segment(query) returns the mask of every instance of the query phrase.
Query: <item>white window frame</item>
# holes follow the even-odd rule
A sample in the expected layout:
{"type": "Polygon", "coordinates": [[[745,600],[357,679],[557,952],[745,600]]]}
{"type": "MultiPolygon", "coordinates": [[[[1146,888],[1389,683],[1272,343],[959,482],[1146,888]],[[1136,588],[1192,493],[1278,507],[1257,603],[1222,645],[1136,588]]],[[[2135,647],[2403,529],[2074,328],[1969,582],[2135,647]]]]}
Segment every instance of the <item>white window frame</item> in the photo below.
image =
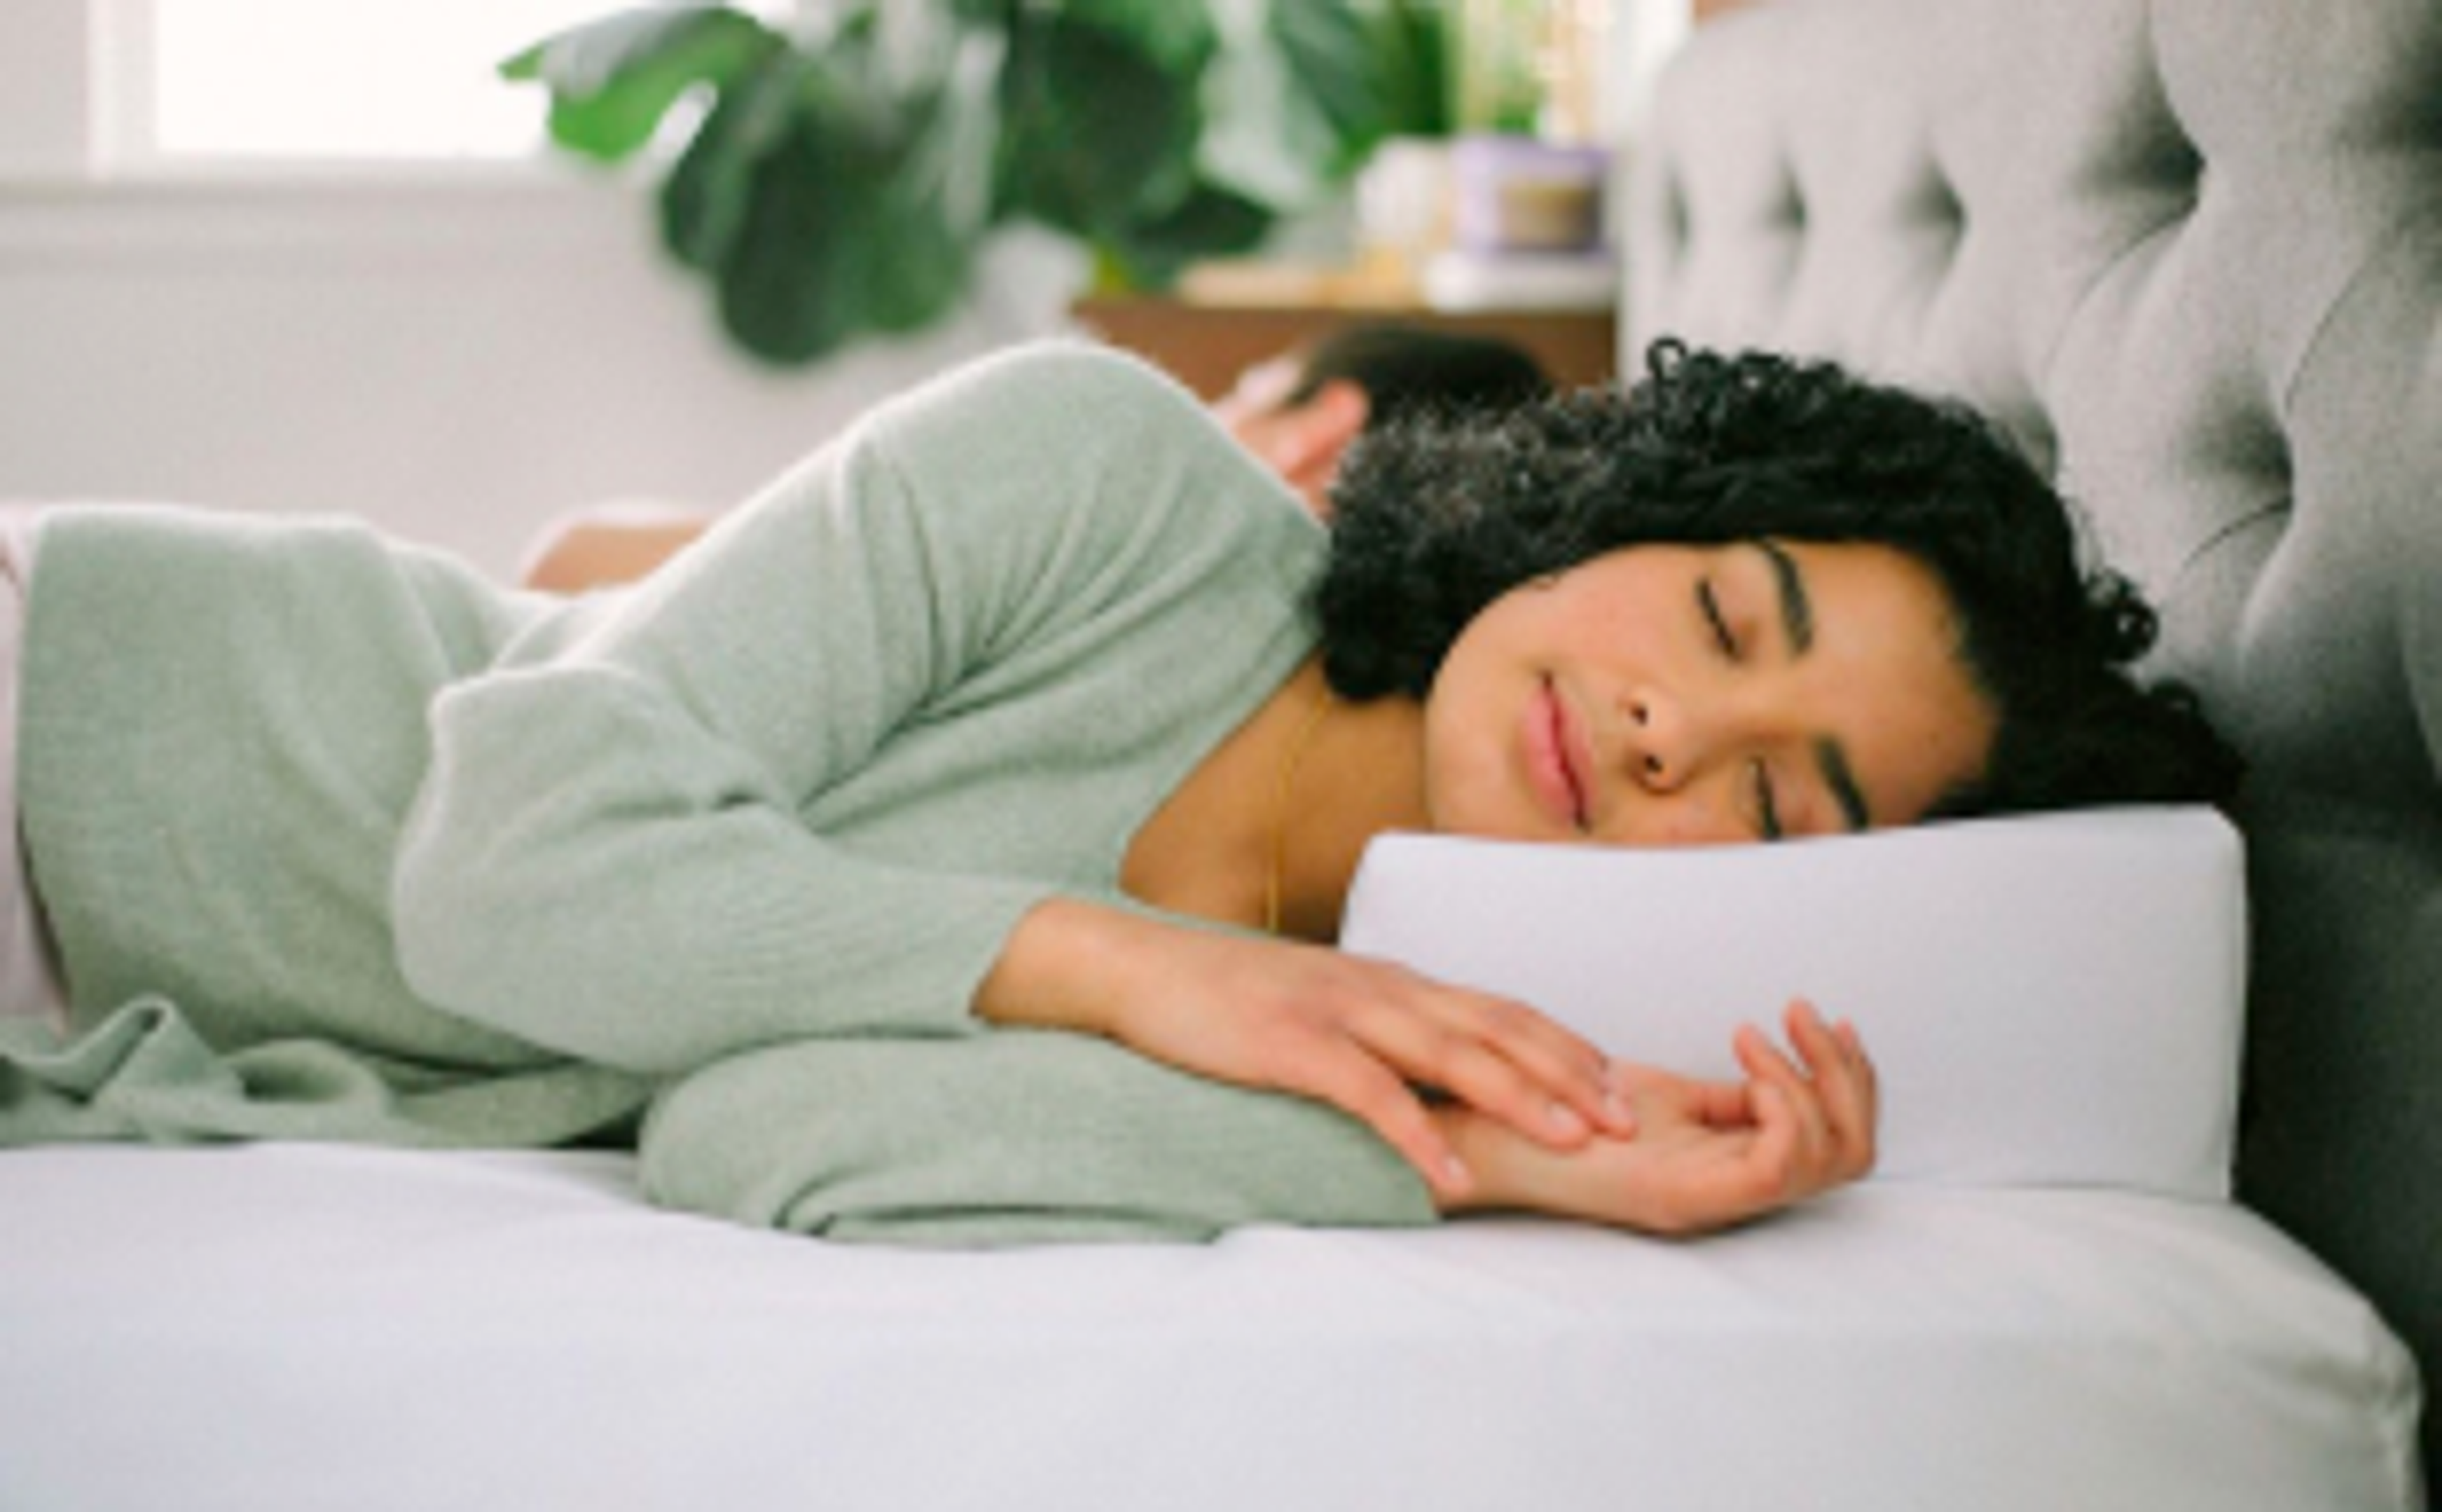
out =
{"type": "Polygon", "coordinates": [[[82,0],[87,9],[88,57],[85,65],[90,83],[88,166],[99,174],[159,169],[155,113],[155,9],[160,0],[82,0]]]}
{"type": "Polygon", "coordinates": [[[281,159],[164,157],[151,151],[149,49],[153,5],[178,0],[0,0],[0,283],[77,267],[82,277],[183,278],[204,264],[250,276],[337,273],[379,282],[458,276],[470,267],[492,273],[557,269],[638,235],[637,176],[587,172],[547,154],[529,158],[281,159]]]}
{"type": "Polygon", "coordinates": [[[555,178],[551,154],[516,157],[433,155],[369,157],[219,155],[164,153],[158,141],[155,64],[158,9],[180,0],[0,0],[0,98],[9,102],[0,114],[0,180],[133,184],[225,179],[340,181],[382,183],[548,182],[555,178]]]}

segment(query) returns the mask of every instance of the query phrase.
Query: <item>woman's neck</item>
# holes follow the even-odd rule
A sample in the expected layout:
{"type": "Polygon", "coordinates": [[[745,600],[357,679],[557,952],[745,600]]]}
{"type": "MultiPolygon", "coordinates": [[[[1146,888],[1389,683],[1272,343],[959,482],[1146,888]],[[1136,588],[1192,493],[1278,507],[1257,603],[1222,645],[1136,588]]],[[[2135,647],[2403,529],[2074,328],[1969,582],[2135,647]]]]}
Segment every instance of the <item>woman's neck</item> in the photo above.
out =
{"type": "MultiPolygon", "coordinates": [[[[1321,942],[1336,939],[1350,885],[1367,842],[1389,829],[1419,829],[1426,827],[1422,705],[1407,698],[1391,697],[1359,703],[1336,699],[1311,732],[1282,808],[1282,933],[1321,942]]],[[[1295,696],[1321,696],[1322,681],[1319,664],[1310,664],[1294,679],[1295,696]]]]}

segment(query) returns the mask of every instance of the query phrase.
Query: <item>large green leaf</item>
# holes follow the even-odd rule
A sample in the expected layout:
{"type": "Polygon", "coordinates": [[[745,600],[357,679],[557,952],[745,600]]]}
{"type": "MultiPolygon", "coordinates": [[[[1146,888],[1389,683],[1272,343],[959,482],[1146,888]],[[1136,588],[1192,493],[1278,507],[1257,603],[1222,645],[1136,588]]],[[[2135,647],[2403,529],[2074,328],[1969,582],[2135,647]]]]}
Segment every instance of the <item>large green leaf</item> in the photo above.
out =
{"type": "Polygon", "coordinates": [[[809,361],[844,344],[855,329],[854,315],[830,291],[841,229],[832,217],[837,209],[820,139],[810,131],[792,129],[774,150],[753,161],[744,220],[725,257],[714,272],[722,325],[744,350],[767,360],[793,365],[809,361]]]}
{"type": "Polygon", "coordinates": [[[848,142],[833,155],[834,182],[842,191],[837,212],[850,217],[859,233],[849,237],[833,280],[833,297],[849,302],[865,325],[886,334],[921,329],[948,312],[965,293],[981,228],[960,212],[947,180],[958,168],[953,159],[960,141],[952,118],[958,104],[945,95],[918,100],[887,137],[848,142]]]}
{"type": "Polygon", "coordinates": [[[664,181],[660,200],[664,245],[683,264],[708,272],[724,265],[744,228],[758,186],[757,171],[762,160],[779,149],[795,125],[803,65],[798,54],[781,51],[725,87],[664,181]]]}
{"type": "Polygon", "coordinates": [[[630,8],[554,35],[501,64],[501,73],[512,81],[543,82],[553,93],[550,128],[554,140],[568,150],[604,161],[619,161],[647,144],[674,102],[698,84],[727,86],[766,62],[784,46],[782,39],[749,15],[723,7],[630,8]]]}
{"type": "Polygon", "coordinates": [[[1201,71],[1183,75],[1163,67],[1117,32],[1057,13],[1029,13],[1025,24],[1011,30],[999,82],[1001,126],[994,171],[1002,206],[1084,239],[1178,204],[1192,189],[1203,120],[1197,88],[1201,71]]]}
{"type": "Polygon", "coordinates": [[[828,54],[797,54],[769,74],[684,176],[699,200],[667,205],[665,221],[698,253],[711,256],[723,324],[744,349],[774,363],[803,363],[837,349],[864,333],[917,330],[947,314],[965,290],[974,256],[974,228],[954,223],[939,189],[949,123],[947,97],[937,94],[897,103],[889,119],[868,89],[864,61],[852,49],[828,54]],[[716,235],[720,186],[740,185],[734,227],[725,237],[716,235]]]}
{"type": "Polygon", "coordinates": [[[1456,27],[1451,15],[1461,0],[1376,0],[1376,8],[1370,16],[1387,134],[1442,137],[1453,130],[1450,37],[1456,27]]]}
{"type": "Polygon", "coordinates": [[[1359,167],[1384,130],[1381,76],[1372,24],[1351,0],[1219,0],[1214,9],[1224,23],[1222,49],[1207,75],[1204,96],[1208,124],[1197,150],[1199,176],[1283,212],[1316,206],[1359,167]]]}
{"type": "Polygon", "coordinates": [[[1184,199],[1162,213],[1106,230],[1100,244],[1133,288],[1162,289],[1173,283],[1187,265],[1198,260],[1245,252],[1259,245],[1276,219],[1271,208],[1218,185],[1197,184],[1184,199]]]}
{"type": "Polygon", "coordinates": [[[1271,0],[1266,31],[1284,63],[1290,81],[1289,103],[1303,108],[1324,126],[1333,144],[1333,155],[1323,171],[1334,177],[1356,168],[1392,125],[1380,22],[1370,22],[1347,0],[1271,0]]]}
{"type": "Polygon", "coordinates": [[[1210,8],[1200,0],[1052,0],[1048,6],[1038,2],[1035,8],[1071,25],[1090,28],[1120,43],[1175,80],[1193,81],[1211,58],[1218,42],[1210,8]]]}

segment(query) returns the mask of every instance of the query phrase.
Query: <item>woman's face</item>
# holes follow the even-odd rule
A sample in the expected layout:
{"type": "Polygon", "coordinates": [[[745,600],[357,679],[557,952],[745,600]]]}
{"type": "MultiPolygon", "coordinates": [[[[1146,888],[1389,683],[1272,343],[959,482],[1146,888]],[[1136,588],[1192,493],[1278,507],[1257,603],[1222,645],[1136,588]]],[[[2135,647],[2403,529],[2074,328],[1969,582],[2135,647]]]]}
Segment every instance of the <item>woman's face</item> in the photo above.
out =
{"type": "Polygon", "coordinates": [[[1637,845],[1711,844],[1819,834],[1909,823],[1985,768],[1996,719],[1962,663],[1949,597],[1929,569],[1897,550],[1875,545],[1759,541],[1720,546],[1644,546],[1616,551],[1504,594],[1467,625],[1445,660],[1426,703],[1426,792],[1431,824],[1443,832],[1637,845]]]}

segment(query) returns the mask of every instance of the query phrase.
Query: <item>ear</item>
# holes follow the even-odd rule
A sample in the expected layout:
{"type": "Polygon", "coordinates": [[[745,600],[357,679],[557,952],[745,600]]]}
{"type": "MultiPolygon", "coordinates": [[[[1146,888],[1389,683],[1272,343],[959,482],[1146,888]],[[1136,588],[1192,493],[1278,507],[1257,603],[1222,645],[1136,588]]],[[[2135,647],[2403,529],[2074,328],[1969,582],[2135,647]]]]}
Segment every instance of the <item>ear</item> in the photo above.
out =
{"type": "Polygon", "coordinates": [[[1341,456],[1363,429],[1370,415],[1370,399],[1362,387],[1350,379],[1333,379],[1321,386],[1306,401],[1280,416],[1287,435],[1282,467],[1294,480],[1312,478],[1325,482],[1336,472],[1341,456]]]}

